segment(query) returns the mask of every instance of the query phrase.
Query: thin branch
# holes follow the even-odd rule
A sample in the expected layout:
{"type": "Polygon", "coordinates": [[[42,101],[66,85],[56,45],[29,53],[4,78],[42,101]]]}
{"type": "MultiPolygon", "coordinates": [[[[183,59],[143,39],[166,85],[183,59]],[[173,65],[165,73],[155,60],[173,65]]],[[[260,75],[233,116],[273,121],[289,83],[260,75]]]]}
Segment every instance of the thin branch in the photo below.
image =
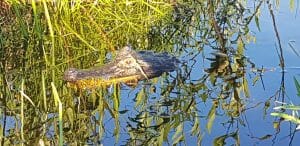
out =
{"type": "Polygon", "coordinates": [[[272,22],[276,36],[277,41],[279,46],[280,56],[280,65],[282,69],[283,71],[285,66],[284,61],[283,50],[282,48],[281,41],[278,29],[277,30],[277,26],[274,13],[272,9],[272,5],[269,0],[267,2],[269,10],[272,20],[272,22]]]}

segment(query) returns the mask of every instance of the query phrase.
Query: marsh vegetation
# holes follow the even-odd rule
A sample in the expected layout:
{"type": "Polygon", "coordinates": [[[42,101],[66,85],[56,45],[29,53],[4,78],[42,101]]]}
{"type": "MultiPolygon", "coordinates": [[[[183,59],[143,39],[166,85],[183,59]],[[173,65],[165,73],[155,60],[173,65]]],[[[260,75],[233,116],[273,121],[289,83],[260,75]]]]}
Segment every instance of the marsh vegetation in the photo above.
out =
{"type": "MultiPolygon", "coordinates": [[[[276,18],[281,3],[286,3],[286,1],[257,0],[251,1],[232,0],[190,1],[170,0],[146,1],[142,0],[98,1],[67,1],[31,0],[27,1],[5,0],[0,2],[0,108],[0,139],[1,145],[105,145],[175,145],[179,144],[192,145],[222,145],[273,144],[282,143],[281,137],[288,137],[283,142],[293,144],[299,135],[296,131],[299,120],[297,103],[287,105],[286,95],[290,90],[286,84],[286,73],[287,67],[284,55],[284,47],[276,18]],[[85,69],[102,66],[112,60],[119,49],[129,44],[136,50],[150,50],[156,52],[166,52],[180,59],[180,65],[177,70],[153,79],[141,81],[134,87],[119,83],[114,83],[109,86],[101,86],[91,89],[72,88],[63,79],[64,72],[70,68],[85,69]],[[264,95],[266,84],[264,73],[273,72],[273,68],[259,66],[247,56],[248,45],[257,42],[253,29],[261,31],[261,12],[268,13],[270,19],[269,26],[272,30],[274,41],[269,52],[277,56],[273,61],[280,65],[273,67],[281,71],[278,76],[280,80],[268,95],[264,95]],[[273,128],[266,130],[258,126],[258,121],[273,128]],[[276,112],[271,108],[277,103],[277,109],[282,109],[276,112]],[[284,119],[292,122],[288,127],[284,119]]],[[[293,76],[292,80],[299,94],[300,88],[298,76],[293,76]]],[[[296,5],[294,0],[290,0],[290,10],[294,10],[296,5]]],[[[297,49],[290,43],[293,52],[297,55],[297,49]]],[[[291,98],[297,98],[295,93],[291,98]]]]}

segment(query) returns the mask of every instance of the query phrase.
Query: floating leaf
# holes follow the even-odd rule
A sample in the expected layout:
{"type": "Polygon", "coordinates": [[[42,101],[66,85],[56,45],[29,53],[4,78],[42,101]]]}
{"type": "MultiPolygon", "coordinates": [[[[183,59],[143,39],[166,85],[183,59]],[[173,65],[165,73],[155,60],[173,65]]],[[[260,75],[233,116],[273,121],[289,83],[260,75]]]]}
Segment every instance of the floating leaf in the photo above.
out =
{"type": "Polygon", "coordinates": [[[283,113],[271,113],[272,116],[275,116],[280,117],[288,121],[290,121],[297,124],[300,124],[300,119],[297,117],[293,116],[283,113]]]}
{"type": "Polygon", "coordinates": [[[195,115],[195,121],[193,126],[191,130],[192,135],[196,135],[196,134],[200,133],[200,124],[199,119],[197,115],[195,115]]]}
{"type": "Polygon", "coordinates": [[[255,21],[256,27],[257,27],[259,31],[261,31],[259,21],[259,17],[257,16],[255,16],[255,21]]]}
{"type": "Polygon", "coordinates": [[[279,106],[272,108],[276,110],[282,109],[295,110],[300,110],[300,106],[290,105],[282,105],[284,106],[279,106]]]}
{"type": "Polygon", "coordinates": [[[211,129],[214,121],[215,120],[216,112],[216,106],[212,106],[212,108],[211,108],[207,117],[208,118],[207,125],[206,126],[209,133],[211,133],[211,129]]]}
{"type": "Polygon", "coordinates": [[[244,44],[241,38],[239,38],[237,42],[237,51],[238,55],[243,55],[244,53],[244,44]]]}
{"type": "Polygon", "coordinates": [[[135,99],[136,101],[135,107],[137,107],[144,101],[145,97],[145,89],[144,88],[141,90],[140,91],[137,95],[135,99]]]}
{"type": "Polygon", "coordinates": [[[280,4],[280,0],[276,0],[276,4],[275,2],[276,6],[277,10],[278,9],[280,4]]]}
{"type": "Polygon", "coordinates": [[[299,96],[300,98],[300,85],[297,79],[294,77],[294,80],[297,91],[297,96],[299,96]]]}
{"type": "Polygon", "coordinates": [[[260,76],[258,75],[256,76],[255,76],[253,80],[253,84],[251,85],[255,85],[256,83],[260,78],[260,76]]]}
{"type": "Polygon", "coordinates": [[[184,139],[184,135],[181,135],[175,139],[174,140],[172,145],[175,145],[181,141],[185,140],[184,139]]]}
{"type": "Polygon", "coordinates": [[[266,101],[264,105],[263,112],[264,110],[264,114],[263,117],[264,115],[264,119],[267,114],[267,110],[269,109],[270,105],[270,99],[266,101]]]}
{"type": "Polygon", "coordinates": [[[124,114],[128,112],[130,110],[123,110],[119,111],[120,114],[124,114]]]}
{"type": "Polygon", "coordinates": [[[226,144],[225,141],[228,136],[226,135],[222,135],[224,136],[216,137],[218,138],[214,139],[213,144],[215,146],[224,146],[226,144]]]}
{"type": "Polygon", "coordinates": [[[295,0],[290,0],[289,7],[291,11],[294,11],[295,7],[295,0]]]}
{"type": "MultiPolygon", "coordinates": [[[[166,130],[162,127],[161,126],[157,132],[159,132],[159,136],[158,136],[156,145],[158,146],[162,146],[163,145],[164,137],[164,132],[165,134],[164,130],[166,130]]],[[[158,119],[157,123],[158,122],[159,123],[163,123],[163,119],[162,118],[158,119]]]]}
{"type": "Polygon", "coordinates": [[[239,137],[237,133],[238,132],[234,132],[220,136],[215,139],[214,138],[213,145],[216,146],[222,146],[226,145],[225,139],[226,140],[227,138],[231,138],[230,137],[235,139],[236,141],[236,145],[240,145],[240,142],[239,137]]]}
{"type": "Polygon", "coordinates": [[[164,131],[163,136],[164,141],[166,141],[168,139],[168,135],[171,129],[171,124],[169,123],[164,126],[164,130],[162,131],[164,131]]]}
{"type": "Polygon", "coordinates": [[[206,101],[208,97],[208,94],[206,93],[204,93],[200,95],[201,98],[203,102],[207,102],[206,101]]]}
{"type": "Polygon", "coordinates": [[[176,127],[176,131],[172,138],[173,142],[172,146],[173,145],[176,145],[178,143],[182,140],[184,139],[183,130],[183,123],[181,123],[176,127]]]}
{"type": "Polygon", "coordinates": [[[278,122],[273,122],[273,127],[274,129],[278,129],[280,125],[280,123],[278,122]]]}
{"type": "Polygon", "coordinates": [[[249,90],[248,83],[247,79],[244,77],[243,78],[243,88],[245,95],[245,96],[249,98],[250,96],[249,90]]]}
{"type": "Polygon", "coordinates": [[[266,140],[272,137],[272,135],[268,134],[267,134],[263,136],[258,138],[260,140],[266,140]]]}
{"type": "Polygon", "coordinates": [[[240,97],[239,92],[237,88],[234,88],[234,94],[233,95],[234,99],[238,102],[240,101],[240,97]]]}

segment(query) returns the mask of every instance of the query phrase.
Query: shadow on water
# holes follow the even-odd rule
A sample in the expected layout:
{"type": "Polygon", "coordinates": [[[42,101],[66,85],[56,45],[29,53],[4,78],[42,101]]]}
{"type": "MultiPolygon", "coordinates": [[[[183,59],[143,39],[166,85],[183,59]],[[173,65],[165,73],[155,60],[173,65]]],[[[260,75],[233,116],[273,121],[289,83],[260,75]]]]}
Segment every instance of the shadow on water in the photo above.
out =
{"type": "MultiPolygon", "coordinates": [[[[104,3],[64,4],[63,2],[55,4],[40,3],[22,4],[11,1],[0,1],[1,8],[0,15],[12,17],[1,17],[0,47],[1,71],[0,87],[1,91],[1,126],[1,145],[23,144],[56,145],[63,143],[67,145],[81,145],[85,144],[96,145],[174,145],[178,144],[195,145],[276,145],[296,142],[296,130],[297,118],[288,121],[296,123],[288,126],[282,120],[292,118],[284,112],[290,108],[283,103],[286,102],[285,70],[284,59],[276,22],[273,26],[276,37],[276,48],[269,53],[278,54],[279,69],[283,71],[278,76],[281,83],[265,96],[266,80],[263,74],[273,71],[273,68],[257,67],[253,60],[245,55],[247,44],[256,41],[249,26],[255,24],[257,29],[261,30],[260,21],[260,12],[265,8],[275,23],[274,6],[268,1],[241,2],[235,1],[209,1],[173,2],[157,4],[150,2],[145,3],[134,2],[130,3],[120,2],[115,5],[111,3],[104,3]],[[156,52],[167,52],[179,58],[181,62],[180,67],[176,71],[164,74],[160,77],[149,80],[140,81],[134,88],[121,83],[89,89],[71,88],[62,79],[64,71],[70,67],[85,68],[102,65],[115,56],[115,46],[121,47],[129,43],[137,50],[152,50],[156,52]],[[281,101],[282,109],[275,117],[270,116],[275,101],[281,101]],[[262,93],[263,99],[256,99],[255,95],[262,93]]],[[[300,91],[299,83],[295,77],[296,88],[300,91]]]]}

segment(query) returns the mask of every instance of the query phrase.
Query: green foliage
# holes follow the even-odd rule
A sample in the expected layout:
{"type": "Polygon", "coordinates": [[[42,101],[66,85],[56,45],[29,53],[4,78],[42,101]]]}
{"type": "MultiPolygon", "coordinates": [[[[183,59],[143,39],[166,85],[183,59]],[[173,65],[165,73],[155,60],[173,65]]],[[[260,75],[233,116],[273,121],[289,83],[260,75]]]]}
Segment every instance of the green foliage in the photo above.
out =
{"type": "Polygon", "coordinates": [[[180,123],[176,128],[175,133],[172,137],[172,141],[173,141],[172,145],[176,145],[177,144],[184,139],[183,128],[183,123],[180,123]]]}
{"type": "Polygon", "coordinates": [[[290,121],[296,124],[300,124],[300,121],[298,117],[283,113],[276,113],[274,112],[270,114],[273,116],[275,116],[280,117],[286,120],[286,121],[290,121]]]}
{"type": "MultiPolygon", "coordinates": [[[[25,131],[33,127],[39,127],[43,126],[46,130],[53,123],[53,118],[49,117],[45,119],[39,116],[35,116],[35,111],[40,112],[40,116],[58,112],[59,129],[54,128],[55,135],[59,135],[59,144],[61,145],[73,139],[83,140],[87,138],[92,131],[86,132],[89,121],[89,116],[81,113],[87,105],[79,104],[77,109],[73,99],[78,94],[85,96],[84,92],[79,93],[68,89],[62,79],[62,75],[65,69],[69,67],[74,67],[85,68],[104,63],[106,54],[111,51],[130,43],[134,46],[138,46],[142,49],[147,47],[147,34],[153,26],[159,23],[163,23],[163,19],[168,18],[174,8],[168,2],[162,1],[121,1],[117,2],[109,1],[100,1],[97,3],[73,1],[64,0],[53,3],[46,1],[22,1],[8,0],[1,3],[0,35],[1,79],[1,93],[5,93],[7,98],[6,105],[13,110],[20,106],[14,101],[19,95],[19,89],[13,90],[8,86],[22,87],[26,88],[26,92],[30,98],[30,102],[21,101],[23,109],[27,109],[26,113],[20,115],[27,121],[22,122],[25,131]],[[3,13],[2,4],[7,7],[3,13]],[[24,84],[20,83],[22,78],[25,79],[24,84]],[[64,133],[63,127],[68,130],[64,133]],[[32,104],[37,105],[33,109],[32,104]],[[31,121],[43,121],[38,123],[31,121]],[[57,106],[60,110],[55,110],[57,106]],[[5,83],[11,83],[11,86],[5,83]]],[[[115,121],[116,128],[114,132],[117,139],[120,132],[119,116],[118,112],[120,105],[119,87],[115,86],[113,97],[109,99],[107,93],[96,94],[92,100],[94,106],[98,106],[98,111],[101,116],[99,120],[99,137],[101,138],[104,131],[102,121],[103,123],[104,110],[107,109],[115,121]],[[108,99],[114,102],[105,101],[108,99]]],[[[22,129],[21,133],[25,141],[31,138],[25,134],[22,129]]],[[[45,135],[46,131],[38,136],[31,135],[37,139],[45,135]]],[[[86,99],[78,99],[82,102],[86,102],[86,99]]],[[[27,99],[24,93],[21,96],[27,99]]],[[[40,133],[33,130],[32,133],[40,133]]]]}
{"type": "MultiPolygon", "coordinates": [[[[274,107],[275,110],[279,110],[271,113],[272,116],[279,117],[285,120],[285,121],[289,121],[297,125],[298,125],[296,129],[299,129],[300,122],[299,115],[298,111],[300,110],[300,106],[298,105],[288,104],[282,103],[281,106],[278,106],[274,107]]],[[[298,81],[294,76],[294,81],[297,92],[297,96],[300,96],[300,86],[298,81]]],[[[278,122],[274,123],[274,128],[279,129],[280,124],[281,123],[278,122]]]]}
{"type": "MultiPolygon", "coordinates": [[[[48,143],[72,145],[83,145],[88,141],[97,142],[102,139],[106,131],[104,123],[104,117],[113,118],[114,124],[113,134],[117,143],[120,135],[122,115],[132,116],[132,113],[128,114],[121,109],[120,85],[115,84],[112,93],[105,87],[100,87],[89,91],[77,90],[68,88],[62,79],[63,72],[69,67],[86,68],[101,65],[111,58],[107,57],[120,47],[130,43],[136,49],[150,49],[170,52],[177,51],[176,55],[185,54],[187,48],[192,50],[190,55],[191,61],[208,46],[216,52],[210,60],[211,64],[207,70],[206,75],[199,79],[191,80],[190,76],[193,66],[183,64],[178,74],[174,78],[170,78],[166,74],[160,78],[149,81],[135,94],[135,117],[128,117],[127,127],[129,136],[128,144],[162,145],[170,139],[174,145],[185,142],[186,123],[192,123],[191,134],[197,136],[199,146],[205,132],[201,131],[200,124],[201,119],[207,119],[206,127],[209,134],[213,131],[215,119],[218,115],[216,111],[220,103],[229,119],[237,119],[240,115],[244,105],[244,97],[250,97],[248,83],[243,68],[247,67],[248,61],[244,56],[245,44],[255,39],[249,32],[248,25],[255,15],[256,24],[259,30],[259,7],[252,13],[247,13],[245,3],[232,4],[228,1],[178,1],[170,3],[169,1],[147,1],[141,0],[123,1],[96,1],[92,4],[88,1],[71,1],[64,0],[53,3],[44,1],[38,2],[24,3],[20,1],[10,0],[11,8],[8,14],[9,19],[1,23],[0,40],[1,52],[0,83],[1,97],[6,97],[5,106],[18,114],[14,117],[18,118],[19,98],[19,89],[11,90],[11,86],[21,87],[21,79],[25,79],[24,86],[36,108],[30,103],[24,101],[24,109],[28,109],[24,115],[24,138],[28,145],[41,139],[48,143]],[[204,102],[214,102],[208,114],[202,117],[198,105],[204,102]],[[53,136],[47,137],[49,129],[54,129],[53,136]],[[212,100],[212,90],[217,92],[216,99],[212,100]],[[162,99],[153,103],[148,102],[154,98],[162,99]],[[43,128],[43,132],[36,131],[43,128]],[[59,138],[59,142],[52,140],[59,138]],[[58,117],[55,116],[58,110],[58,117]]],[[[224,136],[219,137],[215,140],[218,144],[231,136],[238,141],[238,132],[224,136]]],[[[18,141],[17,135],[9,134],[10,139],[18,141]]]]}
{"type": "Polygon", "coordinates": [[[58,136],[59,141],[59,145],[62,146],[64,142],[63,141],[63,119],[62,121],[63,115],[63,110],[62,103],[59,97],[56,87],[52,81],[51,84],[53,95],[55,102],[54,102],[56,107],[58,107],[58,113],[59,117],[58,115],[59,131],[59,138],[58,136]]]}
{"type": "Polygon", "coordinates": [[[145,97],[146,97],[145,93],[145,89],[143,89],[145,88],[141,89],[139,93],[137,95],[135,101],[136,99],[135,107],[137,107],[141,105],[145,100],[146,102],[145,97]]]}
{"type": "MultiPolygon", "coordinates": [[[[298,111],[300,110],[300,106],[289,104],[283,104],[285,105],[275,107],[274,109],[277,110],[282,110],[277,112],[272,112],[271,115],[277,117],[279,117],[287,121],[289,121],[298,125],[300,124],[300,121],[298,111]],[[292,114],[287,113],[286,109],[287,110],[292,112],[292,114]]],[[[275,127],[279,128],[278,126],[275,127]]]]}

